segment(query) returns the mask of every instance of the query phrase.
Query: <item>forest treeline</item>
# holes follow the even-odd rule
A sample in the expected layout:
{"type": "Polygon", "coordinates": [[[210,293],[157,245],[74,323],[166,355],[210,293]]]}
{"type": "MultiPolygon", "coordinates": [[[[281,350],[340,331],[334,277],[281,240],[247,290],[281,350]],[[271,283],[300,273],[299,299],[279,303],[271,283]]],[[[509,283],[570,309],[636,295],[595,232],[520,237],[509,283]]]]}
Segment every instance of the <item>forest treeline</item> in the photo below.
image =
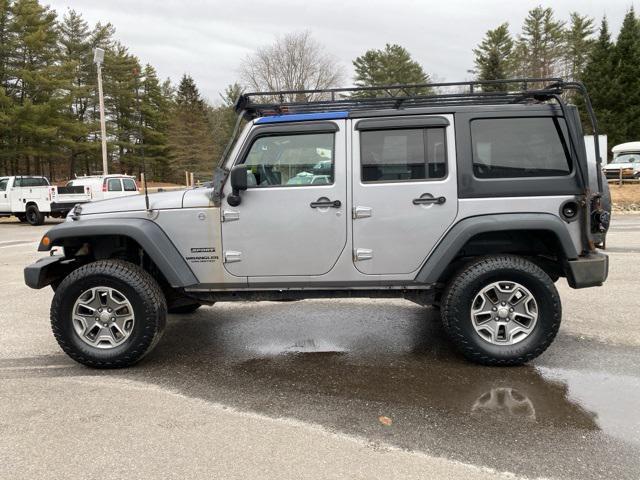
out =
{"type": "MultiPolygon", "coordinates": [[[[77,11],[69,10],[61,16],[36,0],[0,0],[0,174],[37,174],[60,180],[102,171],[96,67],[93,61],[93,51],[97,46],[106,50],[103,73],[110,171],[139,175],[145,165],[148,178],[158,181],[182,181],[185,170],[195,172],[198,179],[207,179],[225,148],[235,121],[232,104],[242,90],[294,90],[343,86],[346,80],[342,66],[308,31],[286,34],[241,60],[236,81],[231,77],[229,85],[213,105],[204,99],[192,77],[185,75],[176,83],[160,78],[152,65],[143,63],[117,40],[114,27],[108,23],[88,24],[77,11]]],[[[522,77],[561,77],[586,83],[603,131],[610,136],[609,145],[640,138],[640,24],[633,9],[628,10],[619,33],[612,37],[605,18],[596,27],[595,20],[575,12],[566,19],[558,19],[551,8],[536,7],[528,13],[519,32],[513,33],[506,22],[489,31],[473,51],[475,60],[473,77],[482,80],[522,77]]],[[[361,86],[426,83],[436,76],[419,64],[403,46],[389,43],[382,48],[369,50],[353,60],[354,77],[350,83],[361,86]]]]}

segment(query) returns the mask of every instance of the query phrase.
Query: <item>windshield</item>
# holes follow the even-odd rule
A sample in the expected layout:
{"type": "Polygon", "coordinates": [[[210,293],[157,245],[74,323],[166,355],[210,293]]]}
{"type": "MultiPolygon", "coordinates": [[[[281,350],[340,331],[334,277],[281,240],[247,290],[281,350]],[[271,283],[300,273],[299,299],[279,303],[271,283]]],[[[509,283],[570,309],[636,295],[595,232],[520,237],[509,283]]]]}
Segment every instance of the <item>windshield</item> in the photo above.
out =
{"type": "Polygon", "coordinates": [[[613,164],[636,163],[640,163],[640,153],[627,153],[625,154],[621,154],[612,161],[613,164]]]}

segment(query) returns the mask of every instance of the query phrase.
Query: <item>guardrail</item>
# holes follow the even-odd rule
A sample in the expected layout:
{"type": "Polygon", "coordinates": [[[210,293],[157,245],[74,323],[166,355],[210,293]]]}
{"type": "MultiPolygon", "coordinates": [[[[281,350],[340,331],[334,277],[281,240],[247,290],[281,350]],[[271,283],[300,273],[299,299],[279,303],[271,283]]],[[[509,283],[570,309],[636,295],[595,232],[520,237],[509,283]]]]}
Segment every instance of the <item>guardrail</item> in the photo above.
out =
{"type": "Polygon", "coordinates": [[[607,179],[608,184],[640,184],[640,179],[624,179],[620,180],[619,178],[614,178],[616,179],[607,179]]]}

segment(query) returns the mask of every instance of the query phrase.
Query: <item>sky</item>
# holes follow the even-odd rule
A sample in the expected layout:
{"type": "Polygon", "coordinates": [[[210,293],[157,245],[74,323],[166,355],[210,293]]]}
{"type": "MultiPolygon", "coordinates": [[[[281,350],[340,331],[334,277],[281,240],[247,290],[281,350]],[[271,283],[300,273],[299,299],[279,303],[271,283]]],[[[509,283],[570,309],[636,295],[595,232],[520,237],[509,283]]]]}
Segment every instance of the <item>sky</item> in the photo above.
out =
{"type": "Polygon", "coordinates": [[[346,86],[352,83],[352,60],[372,48],[383,48],[386,42],[403,45],[432,77],[440,81],[460,81],[472,78],[468,71],[473,68],[473,49],[481,40],[485,32],[504,22],[509,22],[511,33],[517,34],[528,11],[538,5],[553,7],[558,18],[568,20],[570,12],[574,11],[594,17],[598,26],[603,15],[608,17],[611,32],[617,33],[627,10],[634,2],[630,0],[465,0],[436,1],[432,0],[225,0],[41,0],[62,15],[69,9],[77,10],[90,24],[111,22],[116,29],[116,37],[143,63],[151,63],[162,78],[170,77],[176,83],[185,72],[193,77],[205,98],[215,103],[226,85],[238,80],[239,64],[256,48],[270,44],[279,36],[294,31],[308,30],[344,68],[346,86]]]}

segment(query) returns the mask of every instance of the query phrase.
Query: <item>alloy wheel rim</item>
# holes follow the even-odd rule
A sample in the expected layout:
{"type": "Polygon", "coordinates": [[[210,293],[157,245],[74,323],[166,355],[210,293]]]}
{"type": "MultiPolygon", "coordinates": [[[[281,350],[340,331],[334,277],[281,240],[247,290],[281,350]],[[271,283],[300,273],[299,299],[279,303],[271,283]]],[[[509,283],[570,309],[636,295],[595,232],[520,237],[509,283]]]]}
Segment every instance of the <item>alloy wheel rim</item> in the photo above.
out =
{"type": "Polygon", "coordinates": [[[124,294],[114,288],[99,286],[84,291],[75,302],[72,313],[72,321],[75,332],[83,342],[95,348],[104,349],[114,348],[122,344],[131,336],[135,323],[135,315],[131,303],[124,294]]]}
{"type": "Polygon", "coordinates": [[[504,346],[516,344],[526,339],[533,331],[537,323],[539,313],[537,301],[531,292],[525,287],[517,282],[504,280],[493,282],[480,290],[476,295],[472,303],[470,312],[472,324],[477,334],[484,340],[494,345],[500,345],[504,346]]]}

